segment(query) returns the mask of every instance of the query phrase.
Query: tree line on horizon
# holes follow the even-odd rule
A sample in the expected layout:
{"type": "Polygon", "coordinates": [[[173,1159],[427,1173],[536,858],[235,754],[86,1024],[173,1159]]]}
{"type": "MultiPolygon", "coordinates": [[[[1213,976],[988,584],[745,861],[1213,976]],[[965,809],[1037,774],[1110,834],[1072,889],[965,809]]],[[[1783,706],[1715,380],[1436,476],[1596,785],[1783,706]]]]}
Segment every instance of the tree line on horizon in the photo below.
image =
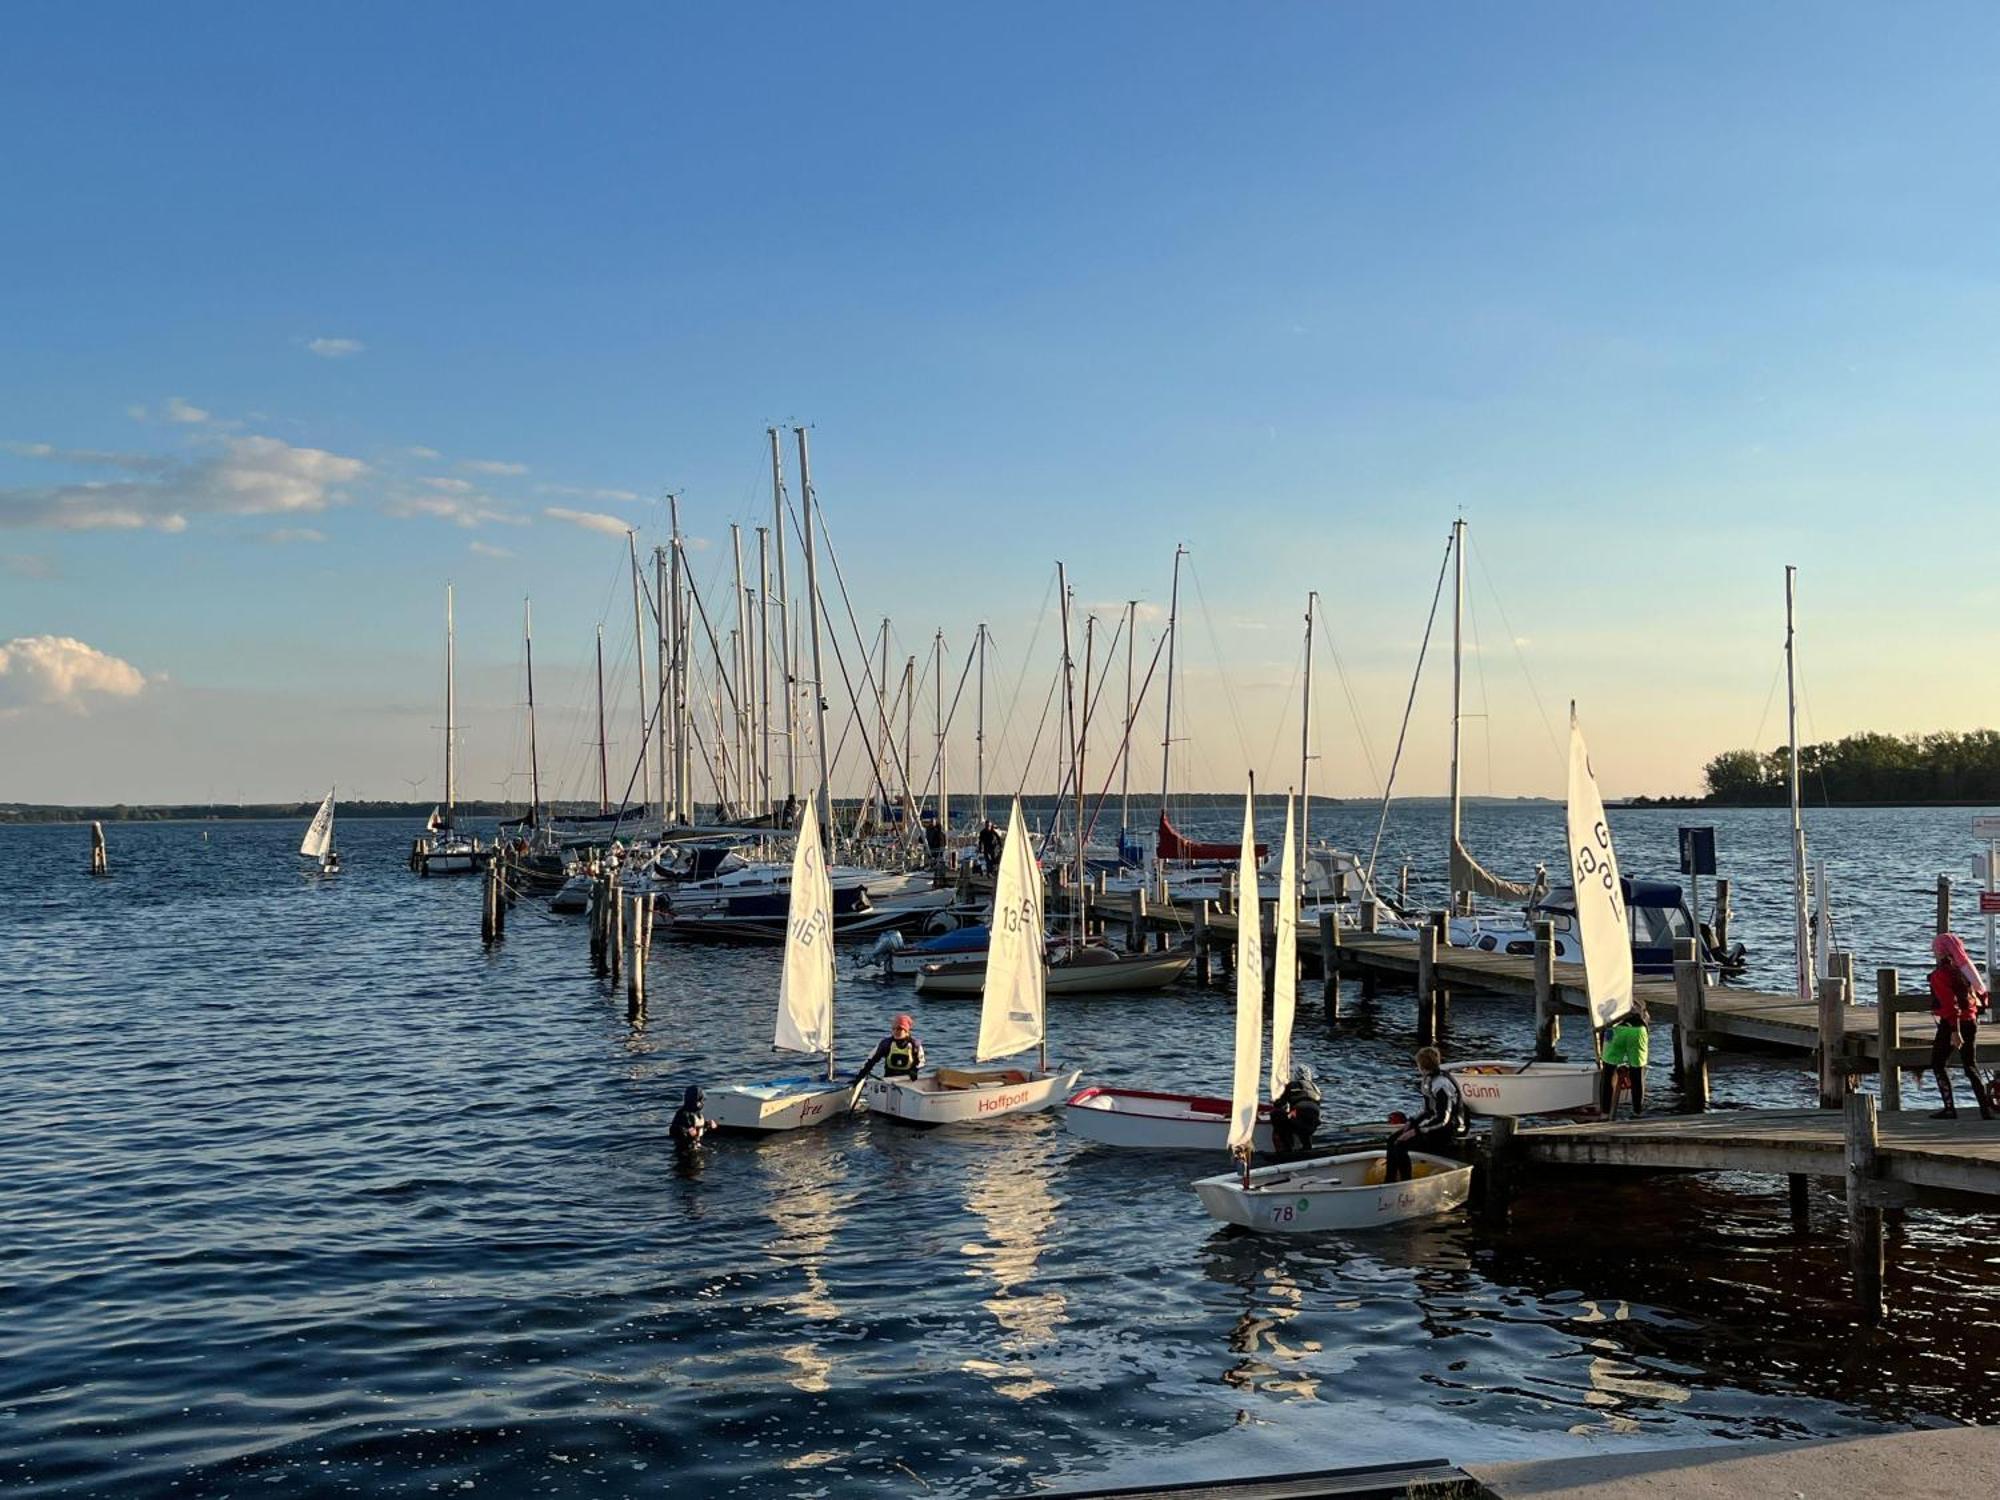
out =
{"type": "MultiPolygon", "coordinates": [[[[1812,799],[1841,803],[2000,802],[2000,731],[1982,729],[1966,732],[1947,731],[1899,736],[1881,733],[1858,733],[1832,742],[1800,746],[1801,786],[1812,799]]],[[[1711,759],[1703,769],[1708,801],[1728,804],[1781,805],[1789,799],[1789,750],[1783,746],[1763,754],[1749,749],[1730,750],[1711,759]]]]}

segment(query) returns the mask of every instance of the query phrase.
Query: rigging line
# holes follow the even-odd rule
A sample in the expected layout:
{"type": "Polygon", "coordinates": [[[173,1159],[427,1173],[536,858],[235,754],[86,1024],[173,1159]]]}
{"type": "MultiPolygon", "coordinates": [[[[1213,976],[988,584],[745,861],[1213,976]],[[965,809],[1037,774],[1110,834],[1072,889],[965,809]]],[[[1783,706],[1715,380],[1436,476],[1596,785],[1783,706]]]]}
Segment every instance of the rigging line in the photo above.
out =
{"type": "Polygon", "coordinates": [[[1425,629],[1388,778],[1384,785],[1378,825],[1371,847],[1367,871],[1368,885],[1373,886],[1376,863],[1387,820],[1394,782],[1404,748],[1429,641],[1434,628],[1443,588],[1450,567],[1452,542],[1448,536],[1436,586],[1425,629]]]}
{"type": "Polygon", "coordinates": [[[1559,743],[1533,675],[1520,648],[1521,637],[1514,630],[1504,608],[1504,604],[1479,551],[1474,550],[1474,558],[1478,563],[1481,575],[1496,606],[1542,722],[1553,753],[1559,763],[1566,763],[1567,752],[1559,743]]]}
{"type": "Polygon", "coordinates": [[[1757,748],[1761,743],[1778,682],[1782,678],[1784,670],[1782,647],[1767,691],[1766,699],[1750,743],[1753,754],[1761,758],[1762,752],[1757,748]]]}
{"type": "Polygon", "coordinates": [[[1217,674],[1239,744],[1244,765],[1250,764],[1250,751],[1243,730],[1243,718],[1225,668],[1218,638],[1215,633],[1212,613],[1207,604],[1197,568],[1190,552],[1187,563],[1188,572],[1194,584],[1197,601],[1215,656],[1217,674]]]}
{"type": "Polygon", "coordinates": [[[1363,755],[1374,788],[1379,795],[1382,789],[1382,779],[1362,715],[1344,667],[1344,662],[1326,621],[1326,611],[1322,610],[1317,620],[1322,636],[1334,661],[1337,676],[1349,707],[1363,755]]]}
{"type": "MultiPolygon", "coordinates": [[[[830,532],[821,508],[818,518],[820,535],[825,539],[826,551],[861,660],[863,687],[874,687],[872,668],[868,650],[861,634],[830,532]]],[[[833,618],[823,595],[817,605],[833,636],[833,648],[836,662],[849,695],[858,705],[861,701],[849,676],[833,618]]],[[[871,774],[881,803],[886,806],[890,801],[880,756],[870,753],[871,774]]],[[[874,748],[870,740],[865,723],[858,726],[862,750],[872,752],[874,748]]],[[[895,752],[892,744],[886,748],[893,760],[895,752]]],[[[873,695],[879,700],[882,694],[878,689],[873,695]]]]}
{"type": "MultiPolygon", "coordinates": [[[[1148,689],[1157,669],[1166,645],[1166,637],[1164,633],[1156,641],[1155,648],[1144,678],[1140,682],[1134,701],[1134,717],[1136,722],[1137,707],[1144,702],[1148,689]]],[[[1104,784],[1091,811],[1088,831],[1093,831],[1109,799],[1110,787],[1120,768],[1118,757],[1113,757],[1112,764],[1106,771],[1104,784]]],[[[1128,751],[1131,737],[1128,730],[1123,745],[1128,751]]]]}
{"type": "Polygon", "coordinates": [[[1486,792],[1489,796],[1493,794],[1490,700],[1478,627],[1476,609],[1468,598],[1467,618],[1471,627],[1474,660],[1477,674],[1481,712],[1479,718],[1487,772],[1486,792]]]}
{"type": "MultiPolygon", "coordinates": [[[[1279,745],[1286,726],[1281,718],[1274,720],[1271,741],[1262,764],[1268,773],[1270,767],[1278,763],[1279,745]]],[[[1294,696],[1302,677],[1304,646],[1302,641],[1298,653],[1294,657],[1291,677],[1285,692],[1283,702],[1295,701],[1294,696]]],[[[1304,721],[1304,705],[1301,700],[1302,725],[1304,721]]],[[[1276,780],[1285,781],[1287,777],[1279,776],[1276,780]]],[[[1292,787],[1295,794],[1298,788],[1292,787]]],[[[1317,759],[1315,755],[1308,759],[1317,759]]]]}
{"type": "Polygon", "coordinates": [[[1054,701],[1056,686],[1060,674],[1051,675],[1049,687],[1030,747],[1023,763],[1015,794],[1017,798],[1025,795],[1025,783],[1032,771],[1034,758],[1040,746],[1042,733],[1045,726],[1050,708],[1054,701]]]}
{"type": "MultiPolygon", "coordinates": [[[[1016,710],[1027,672],[1051,612],[1051,603],[1056,585],[1056,572],[1051,568],[1036,623],[1019,668],[1015,674],[1013,686],[1000,725],[992,759],[997,779],[998,769],[1009,746],[1009,736],[1016,721],[1016,710]]],[[[1022,785],[1026,779],[1025,765],[1032,760],[1032,752],[1024,766],[1022,785]]],[[[994,643],[990,629],[987,637],[990,649],[994,643]]]]}
{"type": "MultiPolygon", "coordinates": [[[[976,654],[969,651],[943,721],[943,733],[948,740],[963,693],[976,659],[976,654]]],[[[936,751],[926,783],[926,793],[939,778],[940,764],[936,751]]]]}

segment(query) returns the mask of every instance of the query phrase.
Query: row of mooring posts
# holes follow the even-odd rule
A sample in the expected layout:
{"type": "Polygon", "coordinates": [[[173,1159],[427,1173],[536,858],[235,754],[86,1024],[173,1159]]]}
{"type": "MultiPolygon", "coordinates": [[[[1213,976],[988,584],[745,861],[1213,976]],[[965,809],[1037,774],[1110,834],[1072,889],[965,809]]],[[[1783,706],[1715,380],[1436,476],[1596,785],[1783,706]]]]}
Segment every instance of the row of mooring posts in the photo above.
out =
{"type": "Polygon", "coordinates": [[[615,994],[622,980],[626,994],[628,1019],[642,1019],[645,1013],[649,962],[656,909],[649,893],[626,895],[617,871],[600,871],[593,882],[587,915],[592,969],[598,976],[608,978],[615,994]]]}

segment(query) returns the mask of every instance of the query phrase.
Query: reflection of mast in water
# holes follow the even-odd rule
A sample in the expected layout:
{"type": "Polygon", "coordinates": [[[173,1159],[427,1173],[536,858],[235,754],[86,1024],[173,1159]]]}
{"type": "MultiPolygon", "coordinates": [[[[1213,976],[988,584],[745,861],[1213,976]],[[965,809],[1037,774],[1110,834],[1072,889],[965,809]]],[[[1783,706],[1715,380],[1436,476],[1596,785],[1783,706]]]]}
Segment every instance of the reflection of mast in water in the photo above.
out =
{"type": "Polygon", "coordinates": [[[1322,1351],[1320,1342],[1306,1339],[1291,1347],[1280,1338],[1285,1325],[1297,1317],[1304,1302],[1303,1291],[1284,1265],[1262,1267],[1262,1295],[1253,1290],[1253,1302],[1239,1318],[1229,1337],[1230,1350],[1245,1357],[1223,1374],[1224,1382],[1235,1387],[1292,1395],[1302,1399],[1316,1399],[1319,1381],[1305,1372],[1307,1358],[1322,1351]]]}
{"type": "Polygon", "coordinates": [[[981,1152],[967,1196],[967,1207],[986,1224],[987,1239],[962,1245],[961,1253],[976,1260],[973,1275],[991,1278],[993,1295],[982,1304],[1002,1330],[996,1351],[1013,1359],[967,1358],[962,1369],[992,1379],[999,1394],[1025,1401],[1055,1388],[1037,1376],[1025,1356],[1053,1342],[1068,1309],[1063,1295],[1054,1289],[1021,1291],[1030,1286],[1058,1206],[1041,1173],[1042,1163],[1023,1151],[1003,1149],[981,1152]]]}
{"type": "MultiPolygon", "coordinates": [[[[765,1247],[768,1257],[782,1265],[797,1265],[804,1283],[801,1289],[775,1301],[773,1306],[793,1309],[802,1317],[821,1323],[839,1318],[839,1309],[823,1276],[824,1260],[842,1226],[844,1197],[836,1190],[846,1183],[844,1153],[824,1150],[824,1139],[779,1138],[762,1143],[756,1157],[765,1179],[762,1194],[766,1213],[777,1231],[765,1247]]],[[[776,1352],[795,1369],[786,1379],[802,1392],[824,1392],[835,1364],[826,1351],[809,1338],[776,1352]]]]}

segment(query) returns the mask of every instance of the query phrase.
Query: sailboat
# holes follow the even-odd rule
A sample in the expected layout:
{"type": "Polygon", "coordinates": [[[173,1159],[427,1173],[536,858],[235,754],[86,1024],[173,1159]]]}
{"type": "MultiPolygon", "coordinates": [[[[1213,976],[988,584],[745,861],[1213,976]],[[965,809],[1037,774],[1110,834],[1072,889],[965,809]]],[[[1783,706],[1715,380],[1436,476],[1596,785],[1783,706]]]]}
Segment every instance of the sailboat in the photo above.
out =
{"type": "Polygon", "coordinates": [[[429,821],[427,838],[419,842],[415,858],[420,874],[429,875],[473,873],[481,867],[489,854],[481,850],[477,840],[457,832],[455,824],[455,640],[453,588],[448,583],[446,595],[446,679],[444,743],[444,801],[441,812],[435,809],[429,821]]]}
{"type": "MultiPolygon", "coordinates": [[[[1634,964],[1626,902],[1626,883],[1620,878],[1601,796],[1572,704],[1566,810],[1566,829],[1573,890],[1575,930],[1584,964],[1593,1033],[1605,1027],[1629,1006],[1633,989],[1634,964]]],[[[1582,1110],[1597,1105],[1598,1069],[1596,1062],[1527,1061],[1476,1059],[1448,1064],[1469,1113],[1513,1117],[1582,1110]]]]}
{"type": "Polygon", "coordinates": [[[826,1057],[825,1073],[715,1088],[707,1093],[707,1113],[722,1127],[742,1130],[781,1131],[821,1124],[852,1111],[858,1091],[853,1083],[837,1078],[834,1060],[834,1009],[833,898],[816,811],[817,797],[806,804],[795,850],[789,896],[789,913],[773,1046],[783,1051],[826,1057]]]}
{"type": "Polygon", "coordinates": [[[302,857],[318,861],[318,873],[322,875],[337,874],[340,868],[339,855],[333,846],[335,791],[331,789],[317,811],[304,834],[298,853],[302,857]]]}
{"type": "Polygon", "coordinates": [[[1039,1054],[1036,1067],[969,1070],[931,1067],[913,1079],[871,1078],[865,1087],[869,1108],[892,1118],[919,1125],[959,1123],[1045,1109],[1075,1085],[1081,1070],[1052,1071],[1047,1067],[1045,938],[1042,878],[1017,797],[1013,801],[995,892],[993,929],[984,982],[977,1062],[995,1062],[1037,1047],[1039,1054]]]}
{"type": "MultiPolygon", "coordinates": [[[[1255,904],[1247,904],[1237,932],[1237,1007],[1231,1111],[1226,1146],[1241,1159],[1241,1169],[1198,1180],[1193,1186],[1204,1208],[1215,1218],[1250,1229],[1283,1233],[1376,1227],[1440,1213],[1460,1206],[1469,1194],[1471,1167],[1445,1158],[1412,1151],[1412,1180],[1386,1183],[1386,1152],[1380,1149],[1343,1153],[1252,1169],[1262,1056],[1262,944],[1255,904]]],[[[1246,890],[1255,890],[1254,797],[1247,794],[1239,863],[1246,890]]],[[[1282,1044],[1274,1036],[1273,1087],[1280,1090],[1278,1064],[1289,1070],[1289,1014],[1282,1044]]]]}

